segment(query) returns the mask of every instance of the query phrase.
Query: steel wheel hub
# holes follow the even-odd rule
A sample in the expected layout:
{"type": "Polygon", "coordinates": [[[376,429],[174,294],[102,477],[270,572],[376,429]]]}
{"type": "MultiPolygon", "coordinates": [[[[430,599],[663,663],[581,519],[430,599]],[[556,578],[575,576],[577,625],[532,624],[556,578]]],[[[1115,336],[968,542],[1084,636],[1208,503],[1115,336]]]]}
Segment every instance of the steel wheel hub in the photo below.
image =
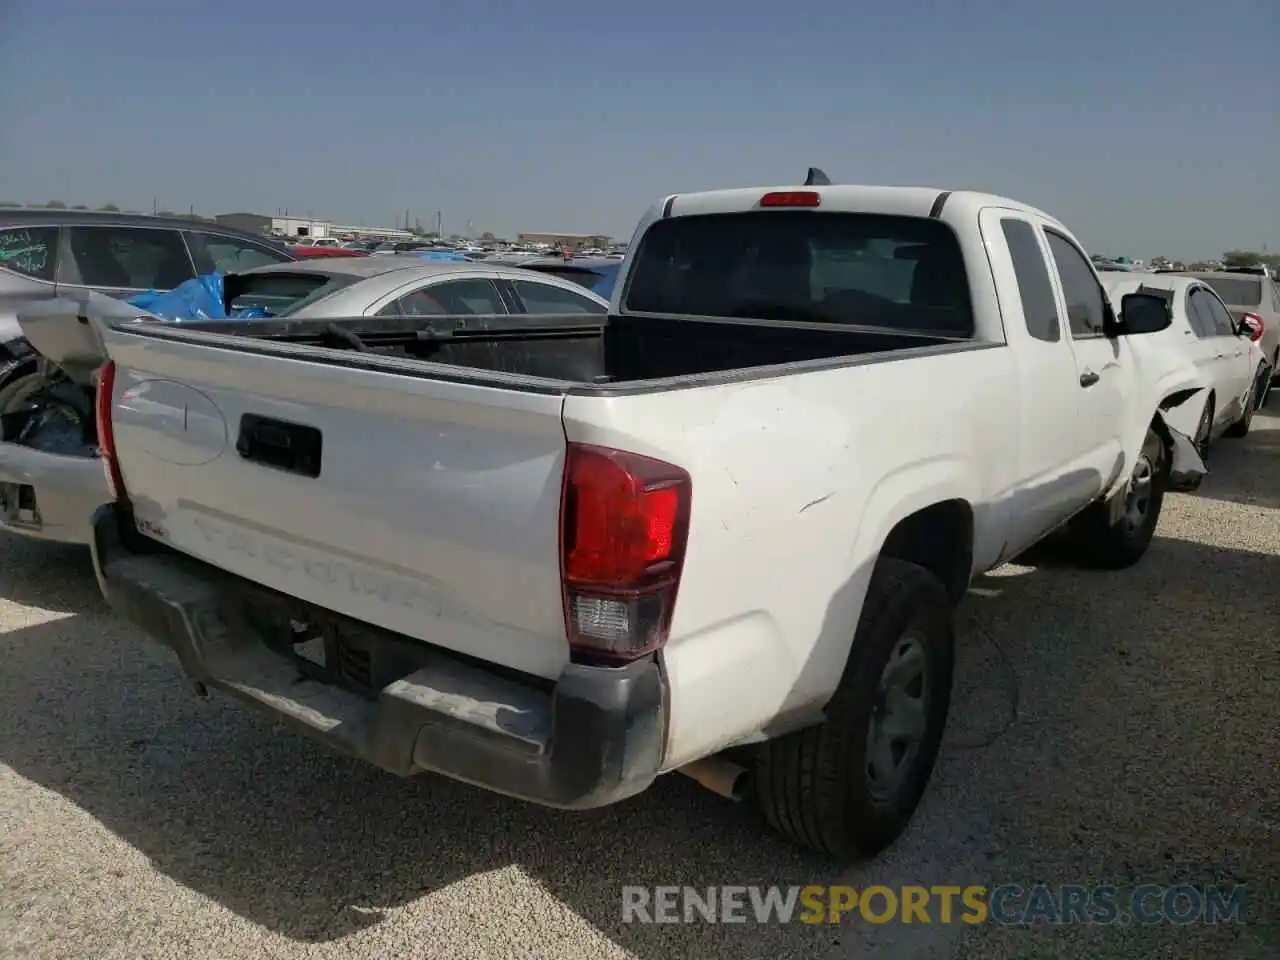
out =
{"type": "Polygon", "coordinates": [[[1125,499],[1124,521],[1130,529],[1140,527],[1148,515],[1158,473],[1160,468],[1162,447],[1158,437],[1153,438],[1149,437],[1138,457],[1129,481],[1125,499]]]}
{"type": "Polygon", "coordinates": [[[880,677],[866,742],[866,775],[872,793],[882,797],[895,791],[903,777],[912,766],[926,732],[929,685],[928,663],[923,640],[916,634],[908,633],[898,641],[880,677]]]}

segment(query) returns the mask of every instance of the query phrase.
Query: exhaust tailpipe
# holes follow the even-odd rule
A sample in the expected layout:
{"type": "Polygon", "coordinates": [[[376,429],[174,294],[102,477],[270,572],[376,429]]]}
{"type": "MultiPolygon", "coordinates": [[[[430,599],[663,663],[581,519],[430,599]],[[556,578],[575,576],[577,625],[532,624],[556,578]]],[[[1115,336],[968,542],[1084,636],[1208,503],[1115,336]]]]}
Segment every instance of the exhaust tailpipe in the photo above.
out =
{"type": "Polygon", "coordinates": [[[750,782],[750,775],[748,770],[740,765],[718,756],[712,756],[690,763],[678,768],[679,772],[693,779],[704,787],[721,796],[736,802],[741,800],[746,795],[750,782]]]}

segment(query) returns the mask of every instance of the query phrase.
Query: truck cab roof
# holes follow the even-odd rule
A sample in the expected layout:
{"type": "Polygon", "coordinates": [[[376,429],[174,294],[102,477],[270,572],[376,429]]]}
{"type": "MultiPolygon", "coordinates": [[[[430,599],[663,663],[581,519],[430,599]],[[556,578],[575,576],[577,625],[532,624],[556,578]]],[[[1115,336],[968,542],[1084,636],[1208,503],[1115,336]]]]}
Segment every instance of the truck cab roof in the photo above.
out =
{"type": "Polygon", "coordinates": [[[817,194],[819,200],[814,209],[830,212],[876,213],[890,215],[942,218],[944,213],[955,213],[967,218],[975,217],[983,207],[998,207],[1029,214],[1061,226],[1056,219],[1039,209],[1006,197],[975,191],[913,186],[840,185],[781,185],[739,188],[670,195],[656,209],[661,217],[745,212],[761,208],[761,199],[768,194],[805,192],[817,194]]]}

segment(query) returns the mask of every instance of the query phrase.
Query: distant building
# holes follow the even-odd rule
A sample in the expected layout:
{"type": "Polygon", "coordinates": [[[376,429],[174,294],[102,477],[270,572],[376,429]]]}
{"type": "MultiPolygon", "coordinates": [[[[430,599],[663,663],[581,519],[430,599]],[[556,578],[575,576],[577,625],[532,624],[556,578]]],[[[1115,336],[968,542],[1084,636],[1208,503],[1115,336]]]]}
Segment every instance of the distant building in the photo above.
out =
{"type": "Polygon", "coordinates": [[[517,235],[517,242],[522,245],[547,245],[552,247],[577,249],[592,248],[607,248],[610,244],[610,238],[605,235],[588,235],[564,233],[528,233],[522,232],[517,235]]]}
{"type": "Polygon", "coordinates": [[[233,213],[216,216],[214,220],[220,224],[254,233],[283,237],[287,239],[314,239],[330,237],[344,238],[365,237],[372,239],[407,239],[413,235],[402,229],[344,225],[337,225],[328,221],[293,217],[274,217],[250,213],[233,213]]]}
{"type": "Polygon", "coordinates": [[[219,224],[251,233],[264,234],[270,234],[272,217],[249,213],[232,213],[220,215],[214,217],[215,222],[219,224]]]}

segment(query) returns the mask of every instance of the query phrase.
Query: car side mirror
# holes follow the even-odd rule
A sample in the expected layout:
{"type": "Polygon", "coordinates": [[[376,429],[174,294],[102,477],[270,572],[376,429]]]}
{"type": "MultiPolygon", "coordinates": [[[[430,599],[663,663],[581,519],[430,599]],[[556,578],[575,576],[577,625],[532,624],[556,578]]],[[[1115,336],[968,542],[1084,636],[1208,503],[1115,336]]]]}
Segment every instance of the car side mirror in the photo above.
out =
{"type": "Polygon", "coordinates": [[[1132,335],[1154,333],[1168,329],[1173,321],[1169,303],[1164,297],[1153,294],[1137,292],[1128,294],[1122,297],[1118,332],[1122,335],[1132,335]]]}
{"type": "Polygon", "coordinates": [[[1256,342],[1261,339],[1264,328],[1262,320],[1256,316],[1250,315],[1245,315],[1240,321],[1236,331],[1238,336],[1246,337],[1251,341],[1256,342]]]}

